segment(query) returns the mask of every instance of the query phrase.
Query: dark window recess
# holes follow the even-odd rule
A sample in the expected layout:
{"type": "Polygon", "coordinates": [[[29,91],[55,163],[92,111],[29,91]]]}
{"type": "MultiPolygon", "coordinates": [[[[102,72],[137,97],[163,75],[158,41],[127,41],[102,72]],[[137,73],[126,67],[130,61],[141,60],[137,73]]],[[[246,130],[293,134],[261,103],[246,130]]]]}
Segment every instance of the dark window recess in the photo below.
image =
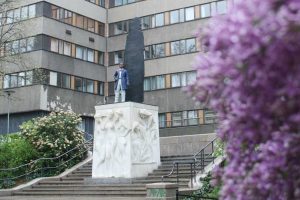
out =
{"type": "Polygon", "coordinates": [[[72,34],[71,30],[66,30],[66,34],[71,35],[72,35],[72,34]]]}
{"type": "Polygon", "coordinates": [[[114,82],[108,82],[108,95],[110,96],[114,96],[114,82]]]}
{"type": "Polygon", "coordinates": [[[91,42],[95,42],[95,39],[91,37],[89,37],[89,41],[91,42]]]}

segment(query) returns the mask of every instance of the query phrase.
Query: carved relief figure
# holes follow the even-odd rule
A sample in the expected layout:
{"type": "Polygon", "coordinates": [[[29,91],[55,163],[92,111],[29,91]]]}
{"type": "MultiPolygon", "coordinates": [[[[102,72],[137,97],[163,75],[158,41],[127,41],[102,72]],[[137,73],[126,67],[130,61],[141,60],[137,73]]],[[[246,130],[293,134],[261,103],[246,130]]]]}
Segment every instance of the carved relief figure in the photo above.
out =
{"type": "Polygon", "coordinates": [[[105,113],[107,114],[99,115],[95,116],[97,125],[99,128],[96,133],[98,138],[96,142],[96,146],[95,150],[98,156],[97,159],[98,162],[96,164],[97,168],[101,166],[103,170],[103,166],[108,172],[114,170],[116,166],[120,166],[124,160],[124,155],[126,152],[126,147],[127,145],[126,138],[130,132],[130,128],[127,127],[123,115],[123,113],[117,110],[112,111],[105,113]]]}
{"type": "Polygon", "coordinates": [[[138,121],[135,121],[133,125],[132,132],[132,143],[133,147],[132,156],[133,162],[140,163],[147,163],[154,162],[153,158],[154,146],[158,140],[157,125],[153,117],[152,113],[143,109],[142,109],[138,111],[138,121]]]}

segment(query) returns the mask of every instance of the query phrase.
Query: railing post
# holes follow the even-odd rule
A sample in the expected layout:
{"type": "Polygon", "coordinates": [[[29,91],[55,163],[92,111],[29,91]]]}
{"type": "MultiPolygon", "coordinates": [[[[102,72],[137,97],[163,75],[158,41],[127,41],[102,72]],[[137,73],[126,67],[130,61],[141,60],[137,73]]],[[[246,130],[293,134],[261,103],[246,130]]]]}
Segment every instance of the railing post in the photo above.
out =
{"type": "Polygon", "coordinates": [[[179,184],[179,175],[178,162],[176,163],[177,167],[177,184],[179,184]]]}
{"type": "Polygon", "coordinates": [[[194,166],[193,165],[194,171],[194,178],[196,181],[196,166],[195,159],[193,164],[194,166]]]}
{"type": "Polygon", "coordinates": [[[190,180],[191,178],[191,188],[193,188],[193,170],[192,169],[193,163],[190,163],[190,167],[191,171],[190,176],[191,174],[190,180]]]}
{"type": "Polygon", "coordinates": [[[203,173],[204,167],[204,150],[202,150],[201,153],[201,170],[203,173]]]}
{"type": "Polygon", "coordinates": [[[212,161],[214,165],[214,161],[215,159],[213,155],[214,151],[214,139],[212,142],[212,157],[213,161],[212,161]]]}

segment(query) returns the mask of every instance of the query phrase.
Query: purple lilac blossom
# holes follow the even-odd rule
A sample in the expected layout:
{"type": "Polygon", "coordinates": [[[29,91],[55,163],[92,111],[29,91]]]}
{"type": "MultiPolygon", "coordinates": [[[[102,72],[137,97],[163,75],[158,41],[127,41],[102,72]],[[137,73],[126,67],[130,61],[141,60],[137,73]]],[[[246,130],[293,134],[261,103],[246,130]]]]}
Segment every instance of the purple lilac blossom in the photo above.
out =
{"type": "Polygon", "coordinates": [[[241,0],[228,10],[228,14],[212,18],[208,25],[199,31],[199,40],[205,47],[206,53],[200,52],[196,59],[197,79],[188,89],[197,101],[206,102],[209,107],[217,112],[219,124],[217,133],[226,144],[227,164],[222,170],[217,173],[223,184],[220,197],[226,200],[271,200],[300,199],[300,84],[300,0],[241,0]]]}

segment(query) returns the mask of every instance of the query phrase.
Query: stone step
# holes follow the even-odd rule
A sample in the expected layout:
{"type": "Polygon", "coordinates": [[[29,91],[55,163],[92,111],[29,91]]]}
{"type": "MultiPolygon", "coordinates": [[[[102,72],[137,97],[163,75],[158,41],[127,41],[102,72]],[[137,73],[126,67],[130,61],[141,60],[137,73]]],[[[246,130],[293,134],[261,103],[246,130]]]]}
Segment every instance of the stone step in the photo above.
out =
{"type": "Polygon", "coordinates": [[[58,180],[54,181],[52,180],[50,181],[51,180],[47,181],[39,182],[40,185],[44,184],[45,185],[54,185],[58,184],[63,185],[67,185],[78,184],[83,185],[84,183],[84,181],[73,181],[75,180],[71,181],[60,181],[58,180]]]}
{"type": "Polygon", "coordinates": [[[80,181],[84,181],[84,177],[65,177],[61,178],[61,181],[69,180],[67,181],[72,180],[73,180],[76,181],[74,180],[78,181],[76,180],[80,181]]]}
{"type": "MultiPolygon", "coordinates": [[[[154,183],[161,182],[161,178],[157,178],[155,179],[145,179],[133,180],[133,183],[145,183],[143,184],[154,183]]],[[[164,181],[167,182],[177,182],[177,178],[165,178],[164,181]]],[[[187,183],[186,184],[188,183],[190,179],[188,178],[180,178],[179,181],[183,183],[187,183]]]]}
{"type": "MultiPolygon", "coordinates": [[[[71,185],[65,185],[62,187],[69,188],[75,187],[84,188],[92,188],[94,187],[99,188],[97,187],[106,188],[114,187],[118,188],[133,187],[140,188],[144,188],[147,186],[144,184],[136,184],[130,183],[132,184],[106,184],[88,185],[75,184],[71,185]]],[[[33,188],[38,188],[55,187],[61,187],[61,186],[57,184],[58,185],[48,184],[44,184],[40,185],[34,185],[33,188]]]]}
{"type": "Polygon", "coordinates": [[[65,176],[68,177],[83,177],[81,178],[91,177],[92,175],[92,173],[88,173],[90,174],[72,174],[65,176]]]}
{"type": "Polygon", "coordinates": [[[103,187],[97,186],[99,187],[83,187],[85,188],[79,187],[55,187],[39,188],[33,187],[35,188],[24,189],[23,192],[28,192],[28,191],[32,192],[49,191],[81,191],[79,190],[86,191],[144,191],[147,189],[144,187],[135,187],[131,186],[123,187],[103,187]]]}
{"type": "Polygon", "coordinates": [[[146,190],[142,191],[38,191],[34,192],[30,191],[20,192],[14,192],[13,195],[16,196],[32,196],[36,195],[43,196],[51,196],[55,195],[60,196],[71,196],[86,195],[90,196],[94,195],[117,196],[145,196],[146,194],[146,190]]]}

